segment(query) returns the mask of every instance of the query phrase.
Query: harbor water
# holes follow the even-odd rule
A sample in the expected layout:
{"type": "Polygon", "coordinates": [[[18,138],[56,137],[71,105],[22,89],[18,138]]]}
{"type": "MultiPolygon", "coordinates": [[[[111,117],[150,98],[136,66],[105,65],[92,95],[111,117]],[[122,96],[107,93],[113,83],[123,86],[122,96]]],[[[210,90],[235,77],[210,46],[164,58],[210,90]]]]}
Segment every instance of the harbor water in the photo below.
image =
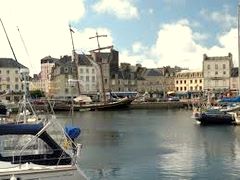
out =
{"type": "MultiPolygon", "coordinates": [[[[198,124],[191,118],[192,112],[188,110],[173,109],[163,110],[151,110],[133,110],[111,111],[76,112],[73,117],[73,124],[81,127],[82,132],[78,142],[83,143],[83,148],[80,167],[90,179],[97,180],[147,180],[170,179],[240,179],[240,126],[202,126],[198,124]]],[[[57,114],[61,119],[70,121],[66,114],[57,114]]]]}

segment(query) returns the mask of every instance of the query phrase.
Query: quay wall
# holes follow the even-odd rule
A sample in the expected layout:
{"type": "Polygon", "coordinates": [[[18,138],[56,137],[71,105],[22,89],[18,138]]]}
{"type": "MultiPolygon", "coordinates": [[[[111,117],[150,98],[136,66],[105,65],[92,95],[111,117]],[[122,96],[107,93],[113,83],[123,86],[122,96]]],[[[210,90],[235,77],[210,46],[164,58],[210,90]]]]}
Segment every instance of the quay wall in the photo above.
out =
{"type": "Polygon", "coordinates": [[[136,103],[132,103],[130,106],[131,109],[162,109],[160,108],[165,109],[163,108],[167,109],[182,108],[189,108],[187,103],[179,101],[171,101],[169,102],[146,102],[136,103]]]}

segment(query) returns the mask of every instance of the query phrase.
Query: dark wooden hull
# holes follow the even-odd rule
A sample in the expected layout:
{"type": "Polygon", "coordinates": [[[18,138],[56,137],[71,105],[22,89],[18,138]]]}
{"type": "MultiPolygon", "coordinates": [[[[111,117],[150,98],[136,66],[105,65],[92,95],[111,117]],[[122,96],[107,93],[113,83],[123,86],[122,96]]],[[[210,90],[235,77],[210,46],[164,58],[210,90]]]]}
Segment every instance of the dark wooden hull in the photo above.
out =
{"type": "Polygon", "coordinates": [[[132,103],[133,99],[131,99],[127,98],[129,99],[124,99],[120,101],[107,103],[105,105],[104,103],[100,104],[85,105],[81,105],[83,106],[79,108],[88,108],[92,111],[99,110],[97,111],[112,110],[119,110],[123,109],[128,108],[131,103],[132,103]]]}
{"type": "MultiPolygon", "coordinates": [[[[74,105],[74,111],[82,111],[86,110],[95,111],[114,110],[119,110],[123,109],[128,108],[130,104],[131,104],[134,99],[128,98],[115,102],[111,102],[104,104],[105,103],[88,104],[78,105],[74,105]]],[[[71,105],[69,104],[62,104],[64,103],[59,104],[55,103],[54,107],[53,105],[53,110],[56,111],[70,111],[71,109],[71,105]]]]}

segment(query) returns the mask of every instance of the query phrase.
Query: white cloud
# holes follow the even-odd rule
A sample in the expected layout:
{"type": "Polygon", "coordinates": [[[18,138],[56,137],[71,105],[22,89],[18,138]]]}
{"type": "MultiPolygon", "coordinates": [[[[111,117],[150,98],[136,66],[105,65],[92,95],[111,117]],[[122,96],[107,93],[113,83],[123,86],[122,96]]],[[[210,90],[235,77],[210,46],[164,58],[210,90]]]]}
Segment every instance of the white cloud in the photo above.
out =
{"type": "MultiPolygon", "coordinates": [[[[58,57],[65,54],[71,54],[71,42],[68,24],[83,17],[85,13],[84,0],[60,0],[62,1],[54,0],[49,1],[47,0],[36,1],[28,0],[10,0],[1,4],[0,9],[0,17],[4,24],[19,62],[24,65],[30,68],[31,73],[40,73],[40,59],[48,55],[58,57]],[[25,51],[18,32],[16,26],[18,26],[29,53],[29,58],[25,51]]],[[[0,57],[13,57],[2,28],[0,25],[0,57]]]]}
{"type": "Polygon", "coordinates": [[[210,12],[204,9],[201,10],[200,13],[202,16],[208,20],[218,23],[219,25],[225,28],[231,28],[232,26],[236,26],[237,22],[237,18],[231,15],[228,6],[224,6],[222,11],[212,11],[210,12]]]}
{"type": "Polygon", "coordinates": [[[145,48],[141,42],[134,42],[132,46],[132,49],[133,53],[142,53],[146,50],[146,46],[145,48]]]}
{"type": "Polygon", "coordinates": [[[134,44],[133,47],[140,47],[135,49],[139,49],[144,46],[145,50],[144,52],[139,51],[127,52],[121,53],[121,62],[125,61],[130,63],[134,66],[137,62],[149,68],[153,68],[171,65],[172,67],[176,66],[185,67],[192,69],[202,69],[203,54],[207,54],[209,56],[227,56],[229,52],[233,54],[233,59],[235,67],[238,65],[237,40],[237,29],[232,29],[228,32],[218,37],[218,39],[220,46],[215,46],[208,48],[196,42],[197,37],[199,34],[193,31],[190,26],[190,24],[186,19],[170,24],[165,24],[159,29],[157,38],[155,44],[151,47],[147,47],[140,43],[139,42],[134,44]]]}
{"type": "Polygon", "coordinates": [[[139,15],[137,7],[130,1],[132,0],[111,0],[113,1],[105,0],[101,0],[92,6],[94,10],[98,13],[107,13],[111,15],[112,14],[116,16],[117,18],[122,19],[129,19],[138,18],[139,15]]]}

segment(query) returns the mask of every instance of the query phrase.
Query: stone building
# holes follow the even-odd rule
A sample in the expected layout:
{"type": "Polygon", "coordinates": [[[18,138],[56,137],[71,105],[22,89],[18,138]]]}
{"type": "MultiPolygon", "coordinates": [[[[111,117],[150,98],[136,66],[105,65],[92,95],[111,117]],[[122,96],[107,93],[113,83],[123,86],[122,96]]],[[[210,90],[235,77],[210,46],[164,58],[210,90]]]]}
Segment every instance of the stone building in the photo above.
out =
{"type": "Polygon", "coordinates": [[[23,85],[21,79],[20,73],[20,69],[24,68],[23,69],[28,68],[18,62],[17,61],[10,58],[0,58],[0,93],[2,94],[8,92],[8,95],[4,98],[11,101],[18,101],[21,97],[23,90],[23,85]]]}
{"type": "Polygon", "coordinates": [[[59,59],[54,58],[50,56],[47,56],[41,59],[41,71],[38,79],[34,78],[34,84],[39,86],[39,90],[43,91],[47,95],[49,94],[50,84],[51,75],[52,69],[55,65],[55,61],[56,63],[59,59]]]}
{"type": "Polygon", "coordinates": [[[77,96],[79,91],[78,86],[71,86],[71,84],[69,82],[70,79],[77,79],[76,74],[77,69],[74,62],[71,60],[71,56],[65,56],[60,59],[61,60],[55,61],[55,65],[52,67],[49,90],[48,96],[52,98],[61,98],[59,99],[69,98],[72,96],[77,96]]]}
{"type": "Polygon", "coordinates": [[[230,83],[231,71],[233,67],[232,54],[230,53],[229,52],[228,56],[222,56],[208,57],[205,53],[203,56],[203,68],[204,86],[204,90],[219,91],[223,91],[229,89],[230,89],[230,83]]]}
{"type": "Polygon", "coordinates": [[[111,91],[125,91],[123,92],[132,91],[136,91],[137,87],[136,71],[136,67],[133,66],[128,63],[121,63],[120,66],[119,70],[114,73],[111,77],[111,81],[110,85],[111,87],[111,91]]]}

